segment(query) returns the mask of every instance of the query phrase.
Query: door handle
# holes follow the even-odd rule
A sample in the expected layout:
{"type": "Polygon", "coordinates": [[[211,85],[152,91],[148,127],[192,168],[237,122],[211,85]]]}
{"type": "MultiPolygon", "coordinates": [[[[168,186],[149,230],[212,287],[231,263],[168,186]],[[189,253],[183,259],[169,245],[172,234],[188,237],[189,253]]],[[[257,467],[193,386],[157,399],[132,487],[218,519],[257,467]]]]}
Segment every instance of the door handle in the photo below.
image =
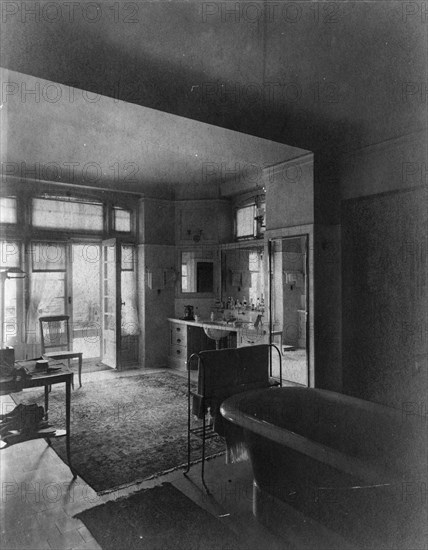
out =
{"type": "Polygon", "coordinates": [[[121,305],[124,306],[125,306],[125,302],[121,302],[121,305]]]}

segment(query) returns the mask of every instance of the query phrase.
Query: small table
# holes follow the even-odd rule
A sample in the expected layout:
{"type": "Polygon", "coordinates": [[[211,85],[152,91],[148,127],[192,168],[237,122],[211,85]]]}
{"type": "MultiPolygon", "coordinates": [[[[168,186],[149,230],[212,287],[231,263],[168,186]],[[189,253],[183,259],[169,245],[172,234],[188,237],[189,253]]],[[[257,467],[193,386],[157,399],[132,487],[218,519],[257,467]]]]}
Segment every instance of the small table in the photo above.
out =
{"type": "MultiPolygon", "coordinates": [[[[11,379],[0,378],[0,394],[9,394],[24,389],[38,387],[44,387],[45,419],[48,420],[48,410],[50,386],[61,383],[65,383],[65,389],[66,429],[64,434],[59,434],[55,437],[66,435],[66,450],[68,463],[74,479],[78,476],[73,470],[71,463],[70,442],[71,392],[71,387],[73,383],[73,372],[67,367],[61,363],[55,366],[60,369],[49,372],[44,371],[40,372],[33,368],[26,366],[31,373],[31,378],[23,379],[19,384],[19,390],[11,389],[10,385],[11,379]],[[2,390],[3,383],[8,386],[6,390],[2,390]]],[[[39,434],[36,432],[29,435],[23,435],[17,434],[16,439],[5,447],[18,443],[40,437],[44,437],[48,440],[48,444],[51,445],[50,438],[56,435],[43,435],[43,431],[39,434]]],[[[21,366],[24,363],[20,362],[21,366]]]]}

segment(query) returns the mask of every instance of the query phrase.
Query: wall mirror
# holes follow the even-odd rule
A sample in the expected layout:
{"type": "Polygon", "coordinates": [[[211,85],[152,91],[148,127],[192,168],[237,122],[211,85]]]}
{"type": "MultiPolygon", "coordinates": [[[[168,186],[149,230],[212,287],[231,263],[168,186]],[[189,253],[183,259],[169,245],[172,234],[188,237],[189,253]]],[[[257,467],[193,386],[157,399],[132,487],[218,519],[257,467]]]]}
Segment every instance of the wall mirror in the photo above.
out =
{"type": "Polygon", "coordinates": [[[193,251],[182,251],[180,264],[181,282],[181,293],[214,293],[214,261],[213,252],[208,250],[195,250],[193,251]]]}
{"type": "Polygon", "coordinates": [[[250,243],[241,243],[230,248],[222,249],[221,260],[222,287],[221,300],[226,304],[230,298],[241,303],[245,303],[252,308],[257,309],[264,307],[265,295],[264,254],[264,248],[263,243],[258,244],[250,243]]]}

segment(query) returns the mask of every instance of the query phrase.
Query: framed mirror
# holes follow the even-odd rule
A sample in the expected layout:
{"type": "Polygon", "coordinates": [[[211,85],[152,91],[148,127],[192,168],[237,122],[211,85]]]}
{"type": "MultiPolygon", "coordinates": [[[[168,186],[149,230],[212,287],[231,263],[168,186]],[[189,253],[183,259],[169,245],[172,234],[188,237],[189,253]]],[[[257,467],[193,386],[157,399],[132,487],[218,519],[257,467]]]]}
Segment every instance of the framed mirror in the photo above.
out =
{"type": "Polygon", "coordinates": [[[214,292],[214,261],[213,252],[208,250],[192,250],[190,251],[181,251],[180,258],[180,272],[181,276],[180,289],[181,293],[198,293],[205,294],[214,292]]]}

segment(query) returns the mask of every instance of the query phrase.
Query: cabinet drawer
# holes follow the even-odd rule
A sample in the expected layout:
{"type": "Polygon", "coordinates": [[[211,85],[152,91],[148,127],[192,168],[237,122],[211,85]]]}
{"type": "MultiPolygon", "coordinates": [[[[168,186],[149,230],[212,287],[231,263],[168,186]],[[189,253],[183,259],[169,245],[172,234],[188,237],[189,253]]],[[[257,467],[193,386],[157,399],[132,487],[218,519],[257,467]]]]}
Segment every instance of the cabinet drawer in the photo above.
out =
{"type": "Polygon", "coordinates": [[[187,346],[187,326],[179,324],[172,323],[170,331],[171,336],[170,337],[170,343],[172,346],[179,345],[183,346],[187,346]]]}

